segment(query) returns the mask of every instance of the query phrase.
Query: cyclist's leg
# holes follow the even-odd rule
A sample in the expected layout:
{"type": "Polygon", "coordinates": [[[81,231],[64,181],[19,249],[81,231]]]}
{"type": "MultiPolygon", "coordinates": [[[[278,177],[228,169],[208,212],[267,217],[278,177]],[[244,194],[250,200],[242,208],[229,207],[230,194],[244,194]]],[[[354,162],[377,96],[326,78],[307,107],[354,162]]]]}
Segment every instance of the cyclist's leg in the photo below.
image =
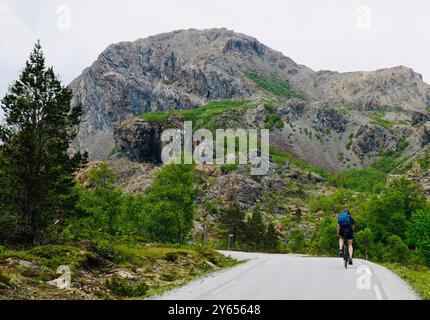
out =
{"type": "Polygon", "coordinates": [[[341,235],[340,237],[339,235],[339,249],[342,250],[343,250],[344,240],[341,235]]]}
{"type": "Polygon", "coordinates": [[[349,239],[348,242],[349,255],[352,260],[353,254],[353,240],[351,239],[349,239]]]}

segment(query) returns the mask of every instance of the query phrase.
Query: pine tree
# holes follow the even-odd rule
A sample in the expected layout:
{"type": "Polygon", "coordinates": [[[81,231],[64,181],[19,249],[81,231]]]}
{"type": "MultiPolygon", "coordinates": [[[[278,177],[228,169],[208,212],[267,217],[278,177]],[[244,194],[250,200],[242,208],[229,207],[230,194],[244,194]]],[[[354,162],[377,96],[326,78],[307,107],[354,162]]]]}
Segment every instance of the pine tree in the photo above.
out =
{"type": "Polygon", "coordinates": [[[252,217],[248,220],[247,225],[247,241],[253,245],[254,249],[259,249],[264,247],[265,237],[265,226],[259,207],[257,206],[254,210],[252,217]]]}
{"type": "Polygon", "coordinates": [[[244,237],[246,227],[245,218],[245,213],[240,207],[237,201],[229,202],[229,205],[225,207],[221,210],[220,225],[224,232],[224,236],[227,237],[231,234],[234,235],[234,240],[241,241],[244,237]]]}
{"type": "Polygon", "coordinates": [[[76,130],[82,111],[81,106],[71,106],[72,93],[70,89],[63,87],[52,69],[45,66],[45,59],[39,42],[37,42],[19,78],[9,89],[1,104],[5,115],[5,121],[0,130],[1,150],[0,154],[2,165],[5,185],[0,189],[0,199],[7,210],[0,214],[14,217],[14,224],[11,230],[21,230],[14,236],[24,241],[36,241],[41,239],[46,228],[56,220],[60,220],[73,211],[77,200],[72,194],[71,190],[74,185],[74,180],[72,175],[85,158],[79,154],[70,157],[68,152],[70,143],[76,137],[76,130]]]}
{"type": "Polygon", "coordinates": [[[278,248],[279,241],[278,238],[279,235],[274,226],[273,223],[269,223],[269,224],[266,229],[265,238],[265,248],[269,250],[274,250],[278,248]]]}

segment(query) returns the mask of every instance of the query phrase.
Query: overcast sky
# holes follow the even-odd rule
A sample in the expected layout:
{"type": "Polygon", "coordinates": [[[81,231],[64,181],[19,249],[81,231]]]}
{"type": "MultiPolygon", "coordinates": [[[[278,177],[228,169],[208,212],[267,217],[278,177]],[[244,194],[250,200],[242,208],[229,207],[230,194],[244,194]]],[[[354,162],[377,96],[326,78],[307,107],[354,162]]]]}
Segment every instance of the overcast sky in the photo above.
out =
{"type": "Polygon", "coordinates": [[[93,62],[102,51],[111,43],[130,40],[179,29],[224,27],[256,37],[263,43],[282,52],[297,62],[308,66],[315,70],[327,69],[341,71],[369,70],[400,65],[409,66],[424,76],[424,80],[430,83],[430,1],[425,0],[275,0],[65,0],[0,0],[0,96],[3,97],[9,84],[16,79],[36,40],[40,39],[49,63],[67,84],[93,62]]]}

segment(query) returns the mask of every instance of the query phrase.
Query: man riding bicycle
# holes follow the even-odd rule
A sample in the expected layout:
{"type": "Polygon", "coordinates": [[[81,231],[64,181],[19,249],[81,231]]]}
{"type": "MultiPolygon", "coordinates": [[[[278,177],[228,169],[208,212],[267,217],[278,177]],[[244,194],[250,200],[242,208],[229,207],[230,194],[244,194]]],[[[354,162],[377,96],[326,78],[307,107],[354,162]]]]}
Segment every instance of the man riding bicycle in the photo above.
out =
{"type": "Polygon", "coordinates": [[[339,255],[342,256],[344,255],[343,248],[345,241],[348,241],[349,265],[353,264],[352,260],[353,252],[353,242],[354,236],[355,222],[351,215],[350,211],[347,208],[340,213],[338,215],[337,233],[339,238],[339,255]]]}

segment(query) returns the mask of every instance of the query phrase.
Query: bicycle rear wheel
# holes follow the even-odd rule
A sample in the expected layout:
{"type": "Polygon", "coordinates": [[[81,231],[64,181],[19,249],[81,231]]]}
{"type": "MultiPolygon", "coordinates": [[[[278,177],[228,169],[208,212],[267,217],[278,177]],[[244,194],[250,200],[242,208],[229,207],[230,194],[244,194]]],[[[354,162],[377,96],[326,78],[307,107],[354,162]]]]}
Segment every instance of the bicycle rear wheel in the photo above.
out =
{"type": "Polygon", "coordinates": [[[348,246],[344,246],[344,265],[345,269],[348,269],[349,257],[349,253],[348,246]]]}

